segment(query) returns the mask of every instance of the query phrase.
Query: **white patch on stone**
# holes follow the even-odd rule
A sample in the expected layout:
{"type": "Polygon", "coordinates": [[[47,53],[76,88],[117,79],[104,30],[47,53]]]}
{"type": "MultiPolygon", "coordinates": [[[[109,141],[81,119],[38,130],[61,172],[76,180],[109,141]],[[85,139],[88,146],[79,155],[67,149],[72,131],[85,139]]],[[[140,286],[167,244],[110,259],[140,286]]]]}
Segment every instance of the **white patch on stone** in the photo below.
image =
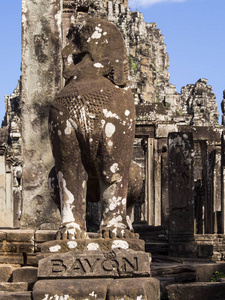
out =
{"type": "Polygon", "coordinates": [[[101,88],[100,92],[102,93],[103,91],[101,88]]]}
{"type": "Polygon", "coordinates": [[[59,129],[58,131],[58,135],[61,136],[62,134],[62,133],[59,129]]]}
{"type": "Polygon", "coordinates": [[[62,18],[62,14],[60,10],[59,10],[55,16],[55,20],[57,21],[57,25],[59,30],[59,32],[61,32],[62,18]]]}
{"type": "Polygon", "coordinates": [[[98,27],[95,27],[95,30],[91,37],[93,39],[100,39],[102,35],[102,33],[101,35],[102,29],[98,27]]]}
{"type": "Polygon", "coordinates": [[[88,43],[91,41],[91,37],[90,36],[87,40],[87,44],[88,43]]]}
{"type": "Polygon", "coordinates": [[[96,45],[98,45],[98,42],[95,42],[96,45]]]}
{"type": "Polygon", "coordinates": [[[68,190],[66,186],[66,182],[64,178],[63,179],[63,174],[60,170],[58,173],[58,180],[60,192],[60,197],[62,206],[61,215],[61,220],[62,224],[66,223],[68,224],[69,222],[69,227],[80,229],[78,224],[75,223],[75,219],[73,215],[72,208],[74,208],[73,204],[74,202],[74,197],[72,193],[68,190]]]}
{"type": "Polygon", "coordinates": [[[88,295],[96,298],[97,298],[97,294],[93,291],[93,292],[88,295]]]}
{"type": "Polygon", "coordinates": [[[117,228],[121,228],[125,229],[126,228],[125,224],[124,224],[120,221],[122,221],[122,216],[120,215],[116,217],[113,217],[108,223],[107,227],[113,227],[113,226],[117,228]]]}
{"type": "Polygon", "coordinates": [[[103,32],[104,37],[106,34],[107,36],[107,32],[103,32]]]}
{"type": "Polygon", "coordinates": [[[123,89],[127,91],[129,88],[130,87],[126,87],[123,89]]]}
{"type": "Polygon", "coordinates": [[[102,128],[103,128],[106,122],[105,120],[101,120],[102,128]]]}
{"type": "Polygon", "coordinates": [[[61,246],[59,245],[54,245],[56,246],[49,247],[49,251],[52,252],[58,252],[61,248],[61,246]]]}
{"type": "Polygon", "coordinates": [[[106,110],[108,109],[103,109],[103,114],[104,114],[106,118],[113,118],[120,119],[118,115],[115,113],[111,113],[113,112],[106,110]]]}
{"type": "Polygon", "coordinates": [[[73,62],[73,56],[74,55],[70,54],[67,59],[68,65],[71,65],[73,62]]]}
{"type": "Polygon", "coordinates": [[[129,110],[126,110],[125,113],[126,116],[129,116],[130,112],[129,110]]]}
{"type": "Polygon", "coordinates": [[[96,243],[89,243],[87,246],[87,250],[91,251],[95,250],[99,250],[99,245],[96,243]]]}
{"type": "Polygon", "coordinates": [[[115,88],[119,88],[119,86],[115,85],[115,88]]]}
{"type": "Polygon", "coordinates": [[[114,133],[116,129],[114,125],[111,123],[107,123],[105,129],[105,133],[107,137],[111,138],[114,133]]]}
{"type": "Polygon", "coordinates": [[[58,114],[63,115],[63,112],[61,111],[58,112],[60,113],[58,114]]]}
{"type": "Polygon", "coordinates": [[[120,62],[119,61],[119,59],[115,60],[116,63],[120,62]]]}
{"type": "Polygon", "coordinates": [[[96,63],[95,62],[94,67],[99,68],[104,68],[104,66],[100,63],[98,63],[100,62],[96,63]]]}
{"type": "Polygon", "coordinates": [[[75,249],[77,246],[77,242],[75,241],[71,241],[67,242],[68,247],[71,249],[75,249]]]}
{"type": "Polygon", "coordinates": [[[128,227],[131,231],[133,229],[132,222],[129,216],[127,214],[126,219],[128,226],[128,227]]]}
{"type": "Polygon", "coordinates": [[[89,142],[92,143],[93,141],[92,137],[91,139],[90,137],[89,142]]]}
{"type": "Polygon", "coordinates": [[[113,173],[117,173],[115,172],[119,171],[118,163],[114,163],[110,168],[110,171],[113,173]]]}
{"type": "Polygon", "coordinates": [[[73,79],[76,80],[77,78],[77,76],[74,76],[73,79]]]}
{"type": "Polygon", "coordinates": [[[72,130],[72,128],[71,124],[67,119],[66,123],[66,127],[67,126],[65,130],[64,131],[66,135],[67,135],[71,134],[72,130]]]}
{"type": "Polygon", "coordinates": [[[122,200],[122,204],[125,205],[126,205],[126,198],[123,198],[122,200]]]}
{"type": "Polygon", "coordinates": [[[112,244],[112,249],[119,248],[124,249],[126,249],[124,250],[129,249],[129,243],[128,245],[127,241],[121,240],[114,240],[112,244]]]}
{"type": "Polygon", "coordinates": [[[142,295],[138,296],[137,295],[137,300],[144,300],[144,297],[143,299],[142,295]]]}
{"type": "Polygon", "coordinates": [[[110,140],[109,139],[108,146],[111,147],[113,146],[113,142],[110,140]]]}
{"type": "Polygon", "coordinates": [[[114,196],[113,196],[110,203],[109,208],[111,211],[114,210],[120,203],[120,199],[121,201],[122,197],[118,197],[118,198],[114,196]]]}
{"type": "Polygon", "coordinates": [[[82,186],[83,190],[86,186],[86,181],[83,181],[82,186]]]}

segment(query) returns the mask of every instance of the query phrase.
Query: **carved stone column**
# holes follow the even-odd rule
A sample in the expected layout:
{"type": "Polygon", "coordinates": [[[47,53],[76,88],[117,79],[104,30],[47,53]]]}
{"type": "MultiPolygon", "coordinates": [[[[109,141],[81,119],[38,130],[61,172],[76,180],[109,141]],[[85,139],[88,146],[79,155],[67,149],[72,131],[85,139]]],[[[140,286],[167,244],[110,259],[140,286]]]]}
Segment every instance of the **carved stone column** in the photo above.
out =
{"type": "Polygon", "coordinates": [[[191,133],[186,133],[178,132],[176,133],[170,133],[168,138],[169,158],[169,196],[170,206],[169,229],[169,238],[170,254],[176,256],[195,256],[198,248],[194,242],[194,212],[193,189],[194,182],[193,181],[193,138],[191,133]]]}

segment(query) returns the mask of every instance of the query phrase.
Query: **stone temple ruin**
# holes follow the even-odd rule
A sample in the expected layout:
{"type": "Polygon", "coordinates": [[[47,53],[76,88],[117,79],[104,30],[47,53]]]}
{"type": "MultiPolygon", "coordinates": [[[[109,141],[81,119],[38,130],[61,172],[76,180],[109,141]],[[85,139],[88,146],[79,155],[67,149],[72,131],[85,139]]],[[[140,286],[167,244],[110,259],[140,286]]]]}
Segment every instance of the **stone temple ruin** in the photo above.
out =
{"type": "MultiPolygon", "coordinates": [[[[225,144],[224,134],[225,116],[222,117],[222,125],[219,124],[216,99],[211,86],[207,85],[207,79],[201,78],[194,84],[188,84],[178,93],[175,86],[169,82],[170,77],[168,72],[169,60],[163,36],[155,23],[146,24],[141,13],[130,11],[127,0],[44,0],[38,1],[22,0],[22,75],[16,88],[11,95],[5,97],[5,115],[0,132],[0,293],[0,299],[107,299],[123,299],[118,297],[126,296],[131,299],[225,299],[225,284],[222,278],[220,283],[209,282],[214,273],[225,274],[225,163],[224,150],[225,144]],[[70,24],[76,22],[78,15],[85,13],[94,18],[106,19],[117,26],[123,36],[129,60],[129,80],[134,99],[136,114],[135,136],[133,148],[133,160],[142,168],[143,178],[143,187],[133,209],[132,220],[134,229],[140,236],[133,249],[135,254],[121,252],[117,249],[107,254],[107,261],[104,253],[91,255],[91,260],[87,260],[80,251],[75,258],[68,250],[92,248],[85,242],[71,241],[66,244],[63,240],[56,243],[56,233],[60,224],[60,214],[55,199],[54,188],[55,182],[51,182],[51,173],[54,163],[49,139],[48,126],[49,109],[59,91],[64,87],[62,50],[67,44],[67,37],[70,24]],[[59,278],[67,278],[66,282],[83,286],[85,281],[91,290],[83,298],[59,278]],[[61,281],[52,287],[63,294],[58,296],[51,291],[40,294],[57,279],[61,281]],[[110,284],[112,278],[120,278],[107,288],[98,286],[100,276],[110,284]],[[129,294],[135,281],[143,298],[129,294]],[[71,260],[79,272],[78,279],[74,279],[69,267],[71,260]],[[103,269],[98,268],[93,280],[92,275],[96,261],[100,261],[103,269]],[[151,282],[145,278],[150,276],[149,257],[147,253],[152,253],[151,282]],[[54,262],[48,257],[52,251],[57,253],[54,262]],[[56,247],[64,248],[63,261],[56,247]],[[127,290],[125,290],[122,280],[127,280],[127,290]],[[122,290],[121,294],[116,295],[115,290],[122,290]],[[97,285],[101,296],[94,290],[97,285]],[[117,264],[117,270],[109,261],[117,264]]],[[[92,244],[99,238],[97,232],[100,224],[100,203],[90,202],[87,206],[86,217],[87,227],[92,244]]],[[[222,111],[225,115],[225,100],[222,100],[222,111]]]]}

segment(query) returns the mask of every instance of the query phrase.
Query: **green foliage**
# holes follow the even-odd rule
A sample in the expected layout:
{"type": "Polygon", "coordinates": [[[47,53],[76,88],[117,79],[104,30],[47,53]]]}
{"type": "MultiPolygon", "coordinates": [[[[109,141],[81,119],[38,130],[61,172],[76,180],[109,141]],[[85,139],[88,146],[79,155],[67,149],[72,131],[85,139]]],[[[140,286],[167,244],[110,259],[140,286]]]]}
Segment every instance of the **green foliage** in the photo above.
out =
{"type": "Polygon", "coordinates": [[[224,278],[225,277],[225,273],[223,272],[216,271],[211,278],[211,282],[216,282],[219,280],[217,279],[224,278]]]}
{"type": "Polygon", "coordinates": [[[137,66],[135,65],[131,56],[129,56],[130,63],[133,70],[134,71],[135,70],[137,66]]]}

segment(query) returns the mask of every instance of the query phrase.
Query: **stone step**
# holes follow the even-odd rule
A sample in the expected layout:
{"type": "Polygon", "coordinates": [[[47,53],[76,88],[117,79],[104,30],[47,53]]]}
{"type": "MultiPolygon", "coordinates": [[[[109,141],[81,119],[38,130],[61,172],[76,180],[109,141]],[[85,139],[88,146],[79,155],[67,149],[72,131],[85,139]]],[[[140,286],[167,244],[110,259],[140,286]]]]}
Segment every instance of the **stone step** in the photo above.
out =
{"type": "Polygon", "coordinates": [[[28,289],[28,283],[24,282],[0,282],[0,291],[3,292],[26,292],[28,289]]]}

